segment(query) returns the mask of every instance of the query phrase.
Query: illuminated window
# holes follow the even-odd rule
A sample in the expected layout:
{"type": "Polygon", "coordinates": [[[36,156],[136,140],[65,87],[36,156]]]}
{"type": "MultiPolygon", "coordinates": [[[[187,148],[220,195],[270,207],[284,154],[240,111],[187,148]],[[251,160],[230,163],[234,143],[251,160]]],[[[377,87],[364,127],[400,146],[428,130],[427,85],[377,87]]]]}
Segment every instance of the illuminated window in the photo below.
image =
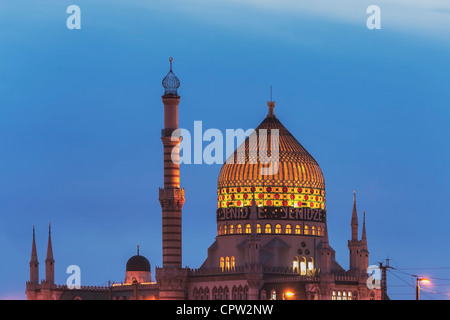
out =
{"type": "Polygon", "coordinates": [[[280,223],[279,225],[278,223],[275,227],[275,232],[276,234],[280,234],[282,230],[280,223]]]}
{"type": "Polygon", "coordinates": [[[227,227],[225,224],[223,227],[223,235],[226,235],[227,233],[227,227]]]}
{"type": "Polygon", "coordinates": [[[342,300],[341,295],[341,291],[338,291],[337,296],[337,300],[342,300]]]}
{"type": "Polygon", "coordinates": [[[227,256],[225,259],[225,267],[228,271],[230,268],[230,258],[227,256]]]}
{"type": "Polygon", "coordinates": [[[318,229],[318,234],[319,236],[323,236],[323,228],[319,226],[318,229]]]}
{"type": "Polygon", "coordinates": [[[292,226],[289,224],[287,224],[286,227],[286,234],[291,234],[292,232],[292,226]]]}
{"type": "Polygon", "coordinates": [[[231,269],[234,269],[235,267],[235,258],[233,255],[231,258],[231,269]]]}
{"type": "Polygon", "coordinates": [[[238,224],[236,228],[236,232],[237,234],[241,234],[242,232],[242,225],[240,224],[238,224]]]}
{"type": "Polygon", "coordinates": [[[342,300],[347,300],[347,293],[344,291],[343,290],[342,296],[342,300]]]}
{"type": "Polygon", "coordinates": [[[309,235],[309,225],[305,225],[304,228],[304,233],[305,235],[309,235]]]}
{"type": "Polygon", "coordinates": [[[296,225],[295,228],[295,234],[301,234],[301,226],[300,225],[296,225]]]}
{"type": "Polygon", "coordinates": [[[224,266],[225,266],[224,262],[224,258],[222,256],[220,259],[220,267],[222,271],[224,270],[224,266]]]}
{"type": "Polygon", "coordinates": [[[271,292],[271,300],[276,300],[276,292],[277,291],[273,290],[271,292]]]}
{"type": "Polygon", "coordinates": [[[348,293],[348,300],[352,300],[352,293],[350,290],[348,293]]]}
{"type": "Polygon", "coordinates": [[[304,257],[302,257],[300,264],[300,274],[302,275],[306,275],[307,270],[306,269],[306,258],[304,257]]]}
{"type": "Polygon", "coordinates": [[[266,224],[265,229],[265,233],[271,233],[271,225],[270,224],[266,224]]]}
{"type": "Polygon", "coordinates": [[[312,235],[316,235],[316,226],[312,226],[311,229],[311,231],[312,235]]]}
{"type": "Polygon", "coordinates": [[[332,300],[336,300],[337,299],[336,296],[336,291],[333,291],[332,294],[332,300]]]}
{"type": "Polygon", "coordinates": [[[293,271],[297,273],[298,273],[299,263],[298,257],[295,257],[293,261],[293,271]]]}
{"type": "Polygon", "coordinates": [[[309,271],[312,271],[314,268],[314,264],[313,259],[311,256],[308,260],[308,266],[307,266],[309,271]]]}
{"type": "Polygon", "coordinates": [[[251,232],[251,225],[250,224],[246,224],[245,227],[245,232],[246,234],[250,234],[251,232]]]}
{"type": "Polygon", "coordinates": [[[256,228],[256,232],[259,233],[263,232],[262,231],[261,226],[260,224],[257,224],[256,228]]]}
{"type": "Polygon", "coordinates": [[[229,228],[229,234],[234,234],[234,225],[230,225],[229,228]]]}
{"type": "Polygon", "coordinates": [[[219,225],[218,230],[218,235],[221,235],[222,233],[222,227],[223,226],[219,225]]]}

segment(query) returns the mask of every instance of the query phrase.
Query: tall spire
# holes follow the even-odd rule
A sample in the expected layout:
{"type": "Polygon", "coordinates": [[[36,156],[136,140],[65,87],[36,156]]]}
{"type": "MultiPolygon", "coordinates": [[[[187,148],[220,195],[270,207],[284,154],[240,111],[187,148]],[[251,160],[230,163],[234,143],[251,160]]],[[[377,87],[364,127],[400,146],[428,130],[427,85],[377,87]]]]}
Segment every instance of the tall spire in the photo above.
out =
{"type": "Polygon", "coordinates": [[[54,262],[52,246],[51,233],[51,225],[49,222],[49,232],[48,239],[47,254],[45,262],[46,281],[50,283],[54,283],[54,262]]]}
{"type": "Polygon", "coordinates": [[[362,230],[361,245],[361,249],[363,249],[367,250],[367,238],[366,233],[365,216],[365,210],[363,213],[363,226],[362,230]]]}
{"type": "Polygon", "coordinates": [[[354,190],[353,203],[353,208],[351,221],[352,237],[351,239],[355,241],[359,240],[358,239],[358,221],[356,205],[356,193],[354,190]]]}
{"type": "Polygon", "coordinates": [[[31,258],[29,263],[30,265],[30,282],[33,283],[37,284],[39,281],[39,264],[38,260],[37,253],[35,238],[35,228],[33,224],[33,232],[32,245],[31,258]]]}

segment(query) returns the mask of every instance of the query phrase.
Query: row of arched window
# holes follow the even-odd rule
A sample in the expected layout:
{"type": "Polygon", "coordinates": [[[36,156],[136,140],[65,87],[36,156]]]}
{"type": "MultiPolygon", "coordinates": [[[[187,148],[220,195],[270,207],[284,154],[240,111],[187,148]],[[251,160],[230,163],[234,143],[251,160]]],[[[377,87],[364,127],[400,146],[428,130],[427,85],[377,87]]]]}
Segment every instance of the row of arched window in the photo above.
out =
{"type": "Polygon", "coordinates": [[[307,260],[304,256],[300,258],[296,256],[293,260],[293,270],[298,273],[302,275],[313,275],[314,271],[314,261],[312,257],[309,257],[307,260]]]}
{"type": "Polygon", "coordinates": [[[229,286],[223,286],[225,287],[219,286],[220,287],[214,286],[211,292],[208,287],[203,288],[203,287],[193,289],[193,299],[196,300],[231,300],[229,299],[236,300],[248,300],[248,286],[243,287],[241,285],[237,286],[233,286],[231,293],[231,297],[230,295],[229,286]]]}
{"type": "MultiPolygon", "coordinates": [[[[287,224],[283,227],[280,223],[273,226],[269,223],[268,223],[264,225],[258,224],[256,226],[256,233],[261,234],[273,234],[271,233],[280,234],[315,235],[320,236],[324,236],[324,229],[322,226],[318,226],[313,225],[311,226],[307,224],[303,226],[299,224],[295,225],[287,224]]],[[[233,224],[226,225],[218,225],[218,235],[246,234],[250,234],[252,232],[252,228],[250,224],[244,224],[246,225],[238,224],[236,226],[233,224]]]]}
{"type": "Polygon", "coordinates": [[[356,292],[348,291],[343,291],[339,290],[337,291],[333,291],[332,294],[332,300],[356,300],[357,298],[357,294],[356,292]]]}
{"type": "Polygon", "coordinates": [[[220,262],[219,264],[222,271],[226,270],[230,270],[234,269],[236,264],[235,259],[235,258],[233,255],[231,258],[227,256],[226,258],[222,257],[220,258],[220,262]]]}

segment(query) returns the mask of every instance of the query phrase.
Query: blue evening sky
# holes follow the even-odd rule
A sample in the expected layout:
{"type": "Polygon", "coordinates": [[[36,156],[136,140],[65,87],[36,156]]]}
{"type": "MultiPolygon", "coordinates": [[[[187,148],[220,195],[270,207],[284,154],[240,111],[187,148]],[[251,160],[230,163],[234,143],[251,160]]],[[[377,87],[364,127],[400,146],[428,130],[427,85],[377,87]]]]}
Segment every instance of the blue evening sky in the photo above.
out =
{"type": "MultiPolygon", "coordinates": [[[[203,128],[234,129],[255,128],[266,116],[270,84],[276,103],[275,114],[318,162],[325,176],[329,235],[339,263],[347,269],[353,190],[356,190],[360,227],[365,210],[371,265],[389,257],[398,270],[396,274],[388,274],[389,293],[392,299],[414,299],[413,273],[436,278],[423,299],[450,299],[449,211],[450,29],[450,4],[445,0],[423,1],[318,1],[205,1],[104,1],[0,0],[0,275],[0,299],[23,299],[29,272],[32,230],[35,224],[40,271],[43,279],[49,222],[51,221],[57,283],[65,285],[67,265],[80,265],[82,285],[103,285],[124,280],[126,260],[136,253],[137,243],[153,268],[161,265],[161,210],[158,200],[158,188],[163,185],[161,129],[163,125],[162,79],[169,70],[168,57],[174,56],[174,71],[181,81],[180,126],[192,130],[194,121],[203,120],[203,128]],[[67,7],[73,3],[81,7],[81,31],[66,28],[67,7]],[[381,30],[368,30],[366,8],[372,4],[381,6],[381,30]]],[[[197,269],[203,262],[216,234],[215,214],[217,178],[221,165],[182,165],[181,181],[186,190],[186,201],[183,211],[183,265],[197,269]]]]}

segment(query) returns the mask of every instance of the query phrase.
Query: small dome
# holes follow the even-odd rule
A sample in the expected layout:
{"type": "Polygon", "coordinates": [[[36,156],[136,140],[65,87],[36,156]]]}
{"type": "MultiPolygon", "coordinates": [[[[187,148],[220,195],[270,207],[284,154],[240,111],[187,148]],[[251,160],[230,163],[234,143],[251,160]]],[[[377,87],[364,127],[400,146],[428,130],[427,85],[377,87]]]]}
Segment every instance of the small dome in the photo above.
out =
{"type": "Polygon", "coordinates": [[[150,262],[145,257],[138,254],[130,258],[127,262],[126,267],[126,271],[143,271],[150,272],[151,270],[150,262]]]}

